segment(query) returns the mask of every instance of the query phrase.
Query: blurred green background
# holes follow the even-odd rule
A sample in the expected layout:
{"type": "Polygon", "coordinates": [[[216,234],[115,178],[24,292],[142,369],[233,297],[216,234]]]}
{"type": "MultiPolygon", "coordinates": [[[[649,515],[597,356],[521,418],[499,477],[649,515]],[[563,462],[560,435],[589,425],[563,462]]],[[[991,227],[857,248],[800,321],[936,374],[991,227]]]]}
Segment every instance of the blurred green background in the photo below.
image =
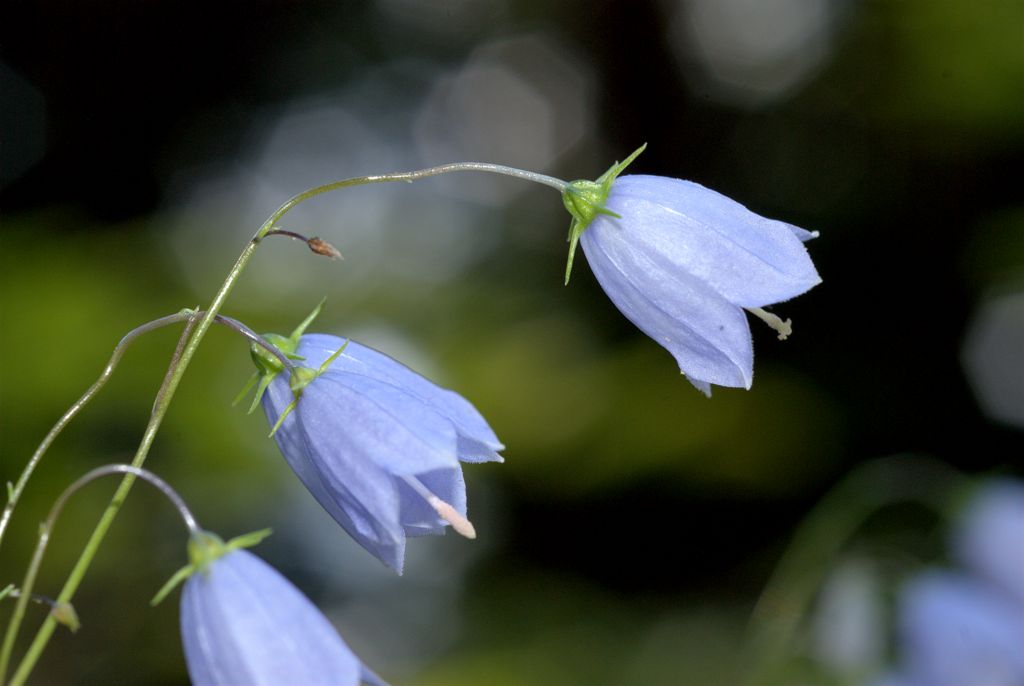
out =
{"type": "MultiPolygon", "coordinates": [[[[109,1],[6,3],[0,11],[2,226],[0,233],[0,479],[13,481],[47,429],[98,375],[118,338],[141,322],[208,301],[249,235],[284,198],[333,179],[471,159],[504,163],[571,179],[595,177],[645,141],[650,145],[630,171],[694,179],[758,211],[822,233],[809,247],[825,283],[775,311],[794,320],[794,336],[783,344],[755,321],[755,381],[752,391],[718,390],[708,401],[681,378],[671,357],[619,315],[580,260],[569,288],[561,286],[568,218],[552,190],[509,179],[462,176],[324,195],[289,214],[284,226],[331,240],[347,258],[332,264],[285,240],[264,245],[224,309],[259,331],[288,332],[325,295],[328,304],[316,328],[376,346],[475,402],[507,446],[505,465],[467,466],[470,508],[479,539],[414,539],[404,576],[398,579],[348,540],[303,490],[266,436],[265,419],[229,405],[252,370],[245,345],[225,330],[213,330],[189,371],[147,464],[180,491],[205,526],[227,537],[270,526],[277,532],[257,550],[320,605],[363,659],[396,685],[735,684],[749,669],[746,620],[795,529],[825,492],[864,460],[911,451],[969,473],[1020,473],[1024,419],[1024,5],[1019,0],[858,2],[835,0],[685,0],[546,3],[527,0],[193,3],[109,1]]],[[[84,629],[56,634],[35,677],[39,684],[184,684],[175,597],[153,610],[146,601],[185,560],[185,533],[168,504],[145,487],[135,489],[74,602],[84,629]]],[[[110,384],[57,441],[26,492],[0,554],[0,585],[20,581],[39,521],[62,488],[94,465],[130,459],[179,332],[165,329],[134,344],[110,384]]],[[[894,576],[942,557],[942,525],[925,510],[908,508],[870,520],[851,547],[894,576]]],[[[114,486],[111,480],[76,496],[58,527],[37,590],[54,596],[114,486]]],[[[794,661],[828,662],[806,642],[793,648],[794,661]]],[[[27,634],[44,612],[31,608],[27,634]]]]}

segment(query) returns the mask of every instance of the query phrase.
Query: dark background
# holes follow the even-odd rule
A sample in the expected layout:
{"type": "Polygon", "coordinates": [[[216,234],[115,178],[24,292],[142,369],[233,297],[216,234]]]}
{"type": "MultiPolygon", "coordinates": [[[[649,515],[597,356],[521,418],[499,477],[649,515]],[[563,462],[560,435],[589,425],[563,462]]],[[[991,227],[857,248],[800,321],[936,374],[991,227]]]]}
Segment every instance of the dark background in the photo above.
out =
{"type": "MultiPolygon", "coordinates": [[[[566,178],[593,178],[645,141],[649,146],[630,171],[692,179],[734,197],[759,213],[822,232],[809,246],[824,284],[775,311],[794,319],[794,337],[783,343],[754,321],[756,360],[753,390],[718,389],[708,401],[680,378],[671,356],[632,327],[605,297],[581,259],[568,289],[561,285],[568,219],[551,190],[505,179],[430,179],[416,184],[356,189],[316,199],[288,216],[286,227],[324,236],[347,257],[331,264],[284,240],[261,251],[224,310],[261,331],[288,332],[326,294],[328,306],[315,328],[372,343],[475,402],[507,445],[505,465],[467,466],[470,506],[480,540],[414,540],[406,575],[397,579],[356,547],[318,509],[277,456],[262,418],[229,405],[251,370],[244,344],[214,330],[188,373],[147,465],[178,487],[204,525],[228,537],[270,525],[278,532],[257,550],[322,606],[360,655],[395,684],[733,684],[746,667],[746,619],[794,530],[825,492],[864,461],[909,452],[969,474],[1021,473],[1024,217],[1020,180],[1024,132],[1024,5],[1011,0],[852,3],[829,0],[606,2],[462,1],[145,3],[112,1],[7,3],[0,12],[3,225],[0,245],[0,478],[13,481],[47,428],[97,375],[119,336],[144,321],[208,301],[248,236],[288,195],[329,180],[465,160],[502,162],[566,178]]],[[[145,602],[185,559],[184,531],[158,496],[136,488],[75,601],[83,631],[54,636],[36,683],[185,683],[174,597],[153,611],[145,602]]],[[[59,439],[31,483],[0,555],[0,586],[20,580],[38,521],[62,487],[93,465],[130,460],[177,333],[163,330],[134,346],[107,389],[59,439]]],[[[898,509],[874,516],[848,547],[878,568],[882,597],[910,570],[943,560],[941,518],[922,509],[898,509]]],[[[54,540],[37,590],[55,596],[112,484],[97,484],[72,502],[54,540]]],[[[807,638],[789,656],[842,680],[807,638]]]]}

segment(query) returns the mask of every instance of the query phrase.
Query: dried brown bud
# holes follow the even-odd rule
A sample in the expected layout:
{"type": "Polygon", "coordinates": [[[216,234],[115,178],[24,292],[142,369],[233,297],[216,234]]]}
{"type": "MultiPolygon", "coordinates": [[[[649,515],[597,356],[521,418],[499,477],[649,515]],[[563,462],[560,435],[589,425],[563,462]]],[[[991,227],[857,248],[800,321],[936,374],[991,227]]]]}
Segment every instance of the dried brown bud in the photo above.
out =
{"type": "Polygon", "coordinates": [[[331,259],[342,259],[342,254],[334,246],[318,237],[314,237],[307,240],[307,244],[312,251],[319,255],[325,256],[331,259]]]}

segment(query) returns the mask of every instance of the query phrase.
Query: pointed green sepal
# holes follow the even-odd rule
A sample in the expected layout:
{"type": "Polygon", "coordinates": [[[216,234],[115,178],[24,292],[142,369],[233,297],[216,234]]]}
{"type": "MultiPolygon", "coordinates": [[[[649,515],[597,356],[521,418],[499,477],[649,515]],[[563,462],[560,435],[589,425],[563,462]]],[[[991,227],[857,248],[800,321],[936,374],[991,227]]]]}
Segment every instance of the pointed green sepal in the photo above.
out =
{"type": "Polygon", "coordinates": [[[330,366],[342,353],[347,347],[351,339],[346,339],[344,343],[322,363],[317,372],[317,376],[319,376],[326,372],[330,366]]]}
{"type": "Polygon", "coordinates": [[[616,178],[646,149],[646,142],[623,161],[615,163],[595,181],[583,180],[574,181],[568,184],[562,194],[563,203],[567,210],[573,216],[568,235],[569,248],[565,276],[565,285],[569,283],[573,263],[579,238],[599,214],[619,218],[619,215],[605,207],[612,185],[616,178]]]}
{"type": "Polygon", "coordinates": [[[268,438],[273,438],[276,433],[287,417],[295,408],[297,406],[298,398],[296,397],[289,403],[281,413],[268,435],[268,438]]]}
{"type": "Polygon", "coordinates": [[[574,217],[571,223],[568,236],[569,248],[565,274],[564,284],[568,285],[570,279],[572,267],[579,239],[582,233],[583,225],[580,220],[574,217]]]}
{"type": "Polygon", "coordinates": [[[326,297],[325,295],[314,309],[293,331],[290,337],[291,340],[297,345],[299,338],[304,334],[306,330],[319,315],[326,301],[326,297]]]}
{"type": "MultiPolygon", "coordinates": [[[[253,388],[259,381],[261,377],[259,372],[254,372],[252,376],[247,381],[243,387],[233,400],[232,405],[233,407],[238,405],[242,400],[253,388]]],[[[250,407],[249,413],[252,413],[252,407],[250,407]]]]}
{"type": "MultiPolygon", "coordinates": [[[[247,412],[251,414],[259,404],[263,394],[276,375],[285,369],[280,359],[261,345],[253,344],[250,349],[250,354],[257,369],[255,380],[250,379],[232,403],[236,404],[256,386],[256,393],[247,412]]],[[[300,338],[320,313],[327,297],[324,297],[308,316],[287,337],[279,334],[269,333],[262,336],[264,340],[276,348],[287,358],[293,360],[303,360],[302,356],[296,354],[300,338]]]]}
{"type": "Polygon", "coordinates": [[[225,544],[226,552],[241,549],[255,547],[274,532],[270,527],[241,535],[231,539],[225,544]]]}
{"type": "Polygon", "coordinates": [[[252,414],[258,406],[267,388],[274,379],[274,375],[267,375],[260,377],[258,387],[248,410],[246,414],[252,414]]]}
{"type": "Polygon", "coordinates": [[[150,605],[155,607],[159,604],[180,584],[195,572],[195,566],[190,564],[183,567],[176,571],[174,575],[163,585],[150,601],[150,605]]]}

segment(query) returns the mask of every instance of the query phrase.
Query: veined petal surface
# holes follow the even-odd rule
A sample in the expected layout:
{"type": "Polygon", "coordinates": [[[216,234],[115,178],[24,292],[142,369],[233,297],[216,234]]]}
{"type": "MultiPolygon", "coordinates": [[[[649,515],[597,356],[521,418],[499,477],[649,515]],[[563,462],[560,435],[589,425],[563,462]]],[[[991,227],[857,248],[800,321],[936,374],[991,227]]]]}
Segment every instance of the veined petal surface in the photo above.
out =
{"type": "MultiPolygon", "coordinates": [[[[693,182],[657,176],[632,175],[615,178],[607,188],[607,196],[593,202],[605,212],[574,216],[574,222],[585,221],[579,240],[597,278],[611,299],[630,320],[673,354],[686,377],[700,390],[710,396],[712,385],[750,388],[753,374],[753,349],[745,309],[752,310],[785,337],[789,333],[787,320],[774,321],[758,309],[803,293],[822,281],[802,244],[818,234],[757,215],[735,201],[693,182]]],[[[562,199],[581,197],[589,186],[571,184],[562,199]]]]}
{"type": "Polygon", "coordinates": [[[653,260],[647,251],[634,245],[622,231],[615,227],[607,228],[606,222],[615,218],[600,217],[583,233],[580,240],[593,272],[610,298],[630,321],[673,354],[682,372],[693,381],[724,386],[749,388],[752,381],[753,353],[749,327],[745,313],[698,278],[683,270],[667,269],[653,260]]]}
{"type": "Polygon", "coordinates": [[[354,686],[358,684],[363,667],[322,613],[297,589],[274,569],[246,550],[234,550],[212,562],[206,570],[195,574],[186,581],[181,597],[181,629],[188,670],[194,686],[280,686],[284,684],[302,684],[306,686],[354,686]]]}
{"type": "Polygon", "coordinates": [[[606,207],[622,218],[601,216],[583,233],[615,234],[667,271],[684,271],[702,280],[733,304],[743,307],[758,307],[787,300],[805,292],[821,281],[802,243],[803,236],[810,234],[788,224],[758,216],[736,201],[693,182],[658,176],[632,175],[618,178],[612,186],[606,207]]]}
{"type": "MultiPolygon", "coordinates": [[[[433,496],[448,504],[458,514],[466,518],[466,493],[460,462],[499,459],[492,447],[501,445],[473,407],[452,392],[441,389],[390,358],[357,343],[331,336],[312,334],[300,338],[301,365],[315,371],[343,345],[347,346],[333,363],[305,385],[291,413],[280,423],[274,436],[287,461],[320,504],[361,545],[398,573],[403,570],[406,537],[444,533],[449,523],[439,516],[433,496]],[[460,418],[474,433],[462,429],[445,409],[460,418]]],[[[294,398],[288,374],[280,373],[272,380],[262,400],[269,423],[273,426],[294,398]]]]}
{"type": "MultiPolygon", "coordinates": [[[[459,394],[436,385],[421,375],[385,354],[351,340],[346,344],[345,339],[325,334],[308,334],[301,337],[297,353],[305,358],[304,365],[316,369],[344,344],[346,349],[332,362],[330,369],[364,375],[391,384],[418,398],[451,421],[461,436],[482,445],[490,455],[489,460],[502,461],[496,452],[505,448],[480,413],[459,394]]],[[[485,461],[481,460],[466,459],[466,461],[485,461]]]]}
{"type": "Polygon", "coordinates": [[[350,439],[353,447],[358,446],[367,457],[392,474],[412,476],[421,472],[458,466],[456,453],[457,435],[452,423],[423,402],[394,386],[363,375],[339,372],[332,369],[310,383],[299,402],[300,415],[309,435],[317,438],[325,454],[335,446],[339,449],[350,439]]]}
{"type": "MultiPolygon", "coordinates": [[[[324,416],[332,412],[331,407],[315,407],[316,402],[306,402],[305,392],[303,398],[281,424],[274,436],[284,457],[316,500],[357,542],[394,570],[400,572],[403,566],[405,537],[400,520],[400,496],[393,475],[371,459],[367,459],[364,451],[352,448],[353,438],[344,429],[338,437],[335,422],[324,422],[324,416]],[[310,424],[303,420],[310,414],[310,424]]],[[[292,398],[292,393],[284,376],[275,379],[264,396],[263,402],[269,423],[273,425],[292,398]]],[[[343,407],[333,409],[334,414],[343,413],[343,407]]]]}

